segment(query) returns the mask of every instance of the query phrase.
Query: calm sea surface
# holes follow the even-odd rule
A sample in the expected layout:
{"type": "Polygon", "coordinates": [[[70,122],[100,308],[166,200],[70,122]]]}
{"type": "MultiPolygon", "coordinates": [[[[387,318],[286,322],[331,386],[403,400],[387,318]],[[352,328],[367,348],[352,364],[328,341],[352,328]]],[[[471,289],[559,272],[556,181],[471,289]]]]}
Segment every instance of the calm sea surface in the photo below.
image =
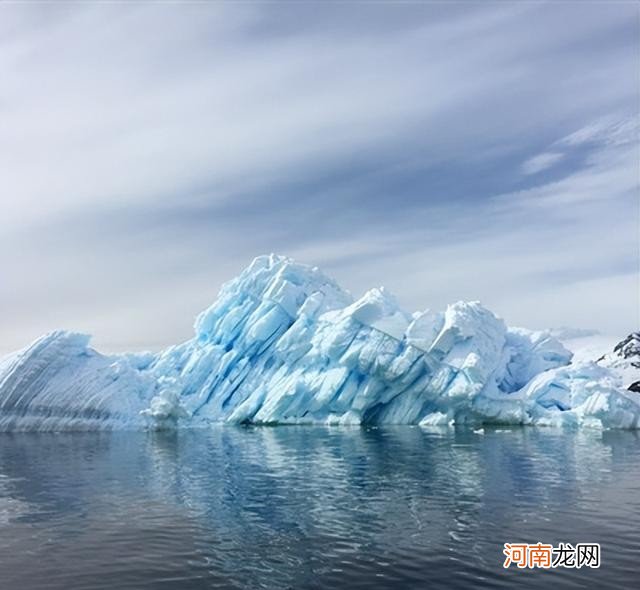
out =
{"type": "Polygon", "coordinates": [[[174,433],[0,434],[0,589],[244,588],[248,589],[377,588],[640,588],[640,438],[636,432],[584,432],[569,434],[550,429],[532,429],[433,432],[409,427],[382,429],[300,427],[251,428],[221,427],[210,430],[174,433]],[[601,569],[503,570],[503,542],[599,542],[603,548],[601,569]]]}

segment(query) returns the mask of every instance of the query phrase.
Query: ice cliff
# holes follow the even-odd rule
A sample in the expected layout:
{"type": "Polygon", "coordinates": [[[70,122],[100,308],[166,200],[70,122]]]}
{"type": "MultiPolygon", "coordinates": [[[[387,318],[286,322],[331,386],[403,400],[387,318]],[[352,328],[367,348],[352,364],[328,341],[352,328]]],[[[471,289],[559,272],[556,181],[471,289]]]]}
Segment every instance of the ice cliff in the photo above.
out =
{"type": "Polygon", "coordinates": [[[218,422],[267,424],[300,423],[343,424],[417,424],[428,426],[459,424],[521,424],[618,428],[638,428],[640,413],[640,393],[627,389],[613,363],[571,363],[571,353],[548,333],[507,327],[502,320],[476,302],[457,302],[442,312],[429,311],[407,315],[385,289],[373,289],[356,301],[319,270],[273,255],[257,258],[240,276],[223,286],[216,302],[196,318],[194,338],[156,354],[103,355],[89,347],[89,336],[61,331],[47,334],[28,347],[0,360],[0,430],[134,429],[152,427],[196,427],[218,422]]]}

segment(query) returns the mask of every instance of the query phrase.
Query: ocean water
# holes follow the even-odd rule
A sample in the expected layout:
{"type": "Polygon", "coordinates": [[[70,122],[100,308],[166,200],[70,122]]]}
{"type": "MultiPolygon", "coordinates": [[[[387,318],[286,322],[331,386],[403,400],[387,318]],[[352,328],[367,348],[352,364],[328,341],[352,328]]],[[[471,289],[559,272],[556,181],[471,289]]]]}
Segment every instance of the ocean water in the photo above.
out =
{"type": "Polygon", "coordinates": [[[246,588],[250,589],[523,588],[640,588],[640,438],[636,432],[563,432],[552,429],[485,429],[484,435],[468,430],[425,431],[419,428],[219,427],[210,430],[170,433],[0,434],[0,589],[246,588]],[[503,542],[597,542],[601,544],[601,568],[534,570],[503,569],[503,542]]]}

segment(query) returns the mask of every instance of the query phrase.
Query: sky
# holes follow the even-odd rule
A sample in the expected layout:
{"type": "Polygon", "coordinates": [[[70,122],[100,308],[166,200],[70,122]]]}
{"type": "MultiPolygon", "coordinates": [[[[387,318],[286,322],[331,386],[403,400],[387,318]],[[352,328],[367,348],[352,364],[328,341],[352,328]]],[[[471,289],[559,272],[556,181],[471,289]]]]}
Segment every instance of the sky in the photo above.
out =
{"type": "Polygon", "coordinates": [[[479,300],[512,325],[540,328],[569,326],[621,337],[640,327],[639,208],[640,8],[636,2],[396,2],[28,3],[0,3],[0,352],[9,352],[56,328],[88,332],[99,350],[156,349],[191,338],[194,316],[213,302],[221,285],[238,274],[257,255],[274,252],[320,267],[356,296],[384,284],[408,311],[443,308],[458,299],[479,300]]]}

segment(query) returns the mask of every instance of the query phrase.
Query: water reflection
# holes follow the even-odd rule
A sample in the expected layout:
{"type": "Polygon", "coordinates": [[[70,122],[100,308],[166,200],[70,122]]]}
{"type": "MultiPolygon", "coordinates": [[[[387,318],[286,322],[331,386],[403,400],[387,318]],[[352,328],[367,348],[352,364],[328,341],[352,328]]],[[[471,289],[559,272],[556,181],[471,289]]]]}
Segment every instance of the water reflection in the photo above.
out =
{"type": "Polygon", "coordinates": [[[46,588],[235,587],[239,588],[420,587],[536,587],[546,574],[560,587],[621,587],[634,580],[640,518],[640,471],[637,460],[640,442],[635,432],[581,432],[570,434],[551,429],[486,430],[483,435],[468,431],[430,431],[407,427],[381,429],[292,427],[264,428],[224,428],[174,433],[17,434],[0,436],[0,576],[5,587],[46,588]],[[551,542],[600,541],[603,546],[603,566],[600,571],[506,572],[501,569],[503,541],[551,542]]]}

